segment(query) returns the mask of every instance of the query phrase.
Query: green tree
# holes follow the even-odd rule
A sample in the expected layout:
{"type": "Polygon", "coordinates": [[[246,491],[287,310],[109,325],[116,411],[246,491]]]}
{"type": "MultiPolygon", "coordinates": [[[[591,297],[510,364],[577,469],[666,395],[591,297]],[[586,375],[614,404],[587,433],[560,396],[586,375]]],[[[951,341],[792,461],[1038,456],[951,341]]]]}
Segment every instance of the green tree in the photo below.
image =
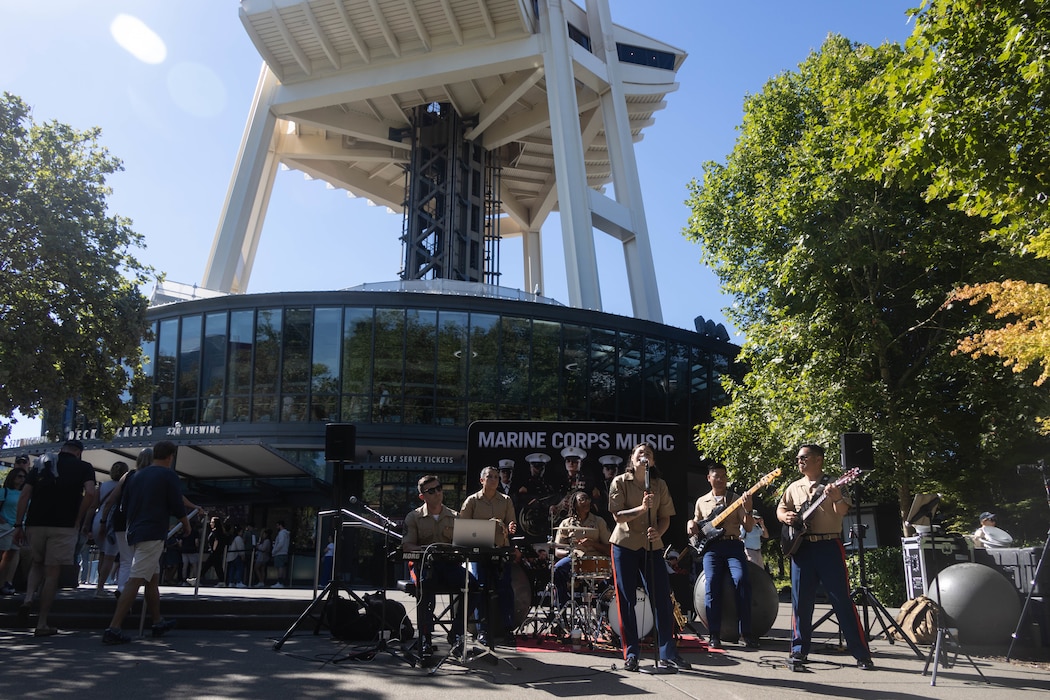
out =
{"type": "MultiPolygon", "coordinates": [[[[128,218],[107,214],[107,177],[123,168],[99,143],[99,128],[79,131],[58,122],[34,123],[28,106],[19,98],[6,92],[0,100],[0,416],[10,416],[16,409],[26,415],[61,415],[65,400],[75,398],[80,413],[96,420],[104,433],[127,423],[139,409],[127,396],[144,396],[140,389],[144,380],[140,344],[148,330],[145,317],[148,302],[138,287],[147,283],[152,271],[133,258],[131,250],[142,245],[142,237],[131,229],[128,218]]],[[[0,438],[10,431],[9,419],[0,419],[0,438]]]]}
{"type": "Polygon", "coordinates": [[[849,118],[852,109],[882,110],[886,102],[874,102],[861,90],[899,57],[902,49],[892,44],[872,49],[833,35],[797,69],[774,78],[746,101],[738,142],[724,164],[706,163],[702,182],[690,184],[692,215],[685,235],[702,244],[702,255],[735,300],[727,314],[747,337],[740,357],[751,369],[741,382],[725,381],[733,402],[714,412],[714,422],[698,428],[698,443],[703,452],[729,463],[736,479],[751,481],[775,464],[787,465],[799,442],[816,441],[829,446],[829,463],[834,463],[839,433],[857,431],[873,434],[877,468],[867,495],[896,499],[904,511],[916,491],[941,490],[965,507],[989,498],[987,472],[1032,431],[1031,411],[1047,402],[1031,385],[996,363],[952,355],[960,332],[980,329],[985,318],[962,304],[940,311],[936,324],[928,322],[953,290],[989,266],[1007,270],[1018,261],[986,238],[987,221],[923,197],[924,182],[880,182],[845,164],[843,144],[856,143],[856,127],[849,118]]]}
{"type": "MultiPolygon", "coordinates": [[[[1050,77],[1050,3],[1045,0],[926,0],[917,12],[915,31],[891,67],[866,87],[868,98],[888,105],[878,113],[865,109],[859,100],[850,119],[860,127],[847,149],[850,157],[882,181],[922,184],[925,196],[987,221],[987,232],[1022,259],[1050,258],[1050,77]]],[[[989,302],[982,308],[1007,324],[965,337],[959,349],[976,357],[995,356],[1020,373],[1032,366],[1042,368],[1036,379],[1041,384],[1050,374],[1050,302],[1041,265],[1027,270],[989,268],[953,294],[952,301],[989,302]]],[[[1044,428],[1050,433],[1050,421],[1044,420],[1044,428]]]]}

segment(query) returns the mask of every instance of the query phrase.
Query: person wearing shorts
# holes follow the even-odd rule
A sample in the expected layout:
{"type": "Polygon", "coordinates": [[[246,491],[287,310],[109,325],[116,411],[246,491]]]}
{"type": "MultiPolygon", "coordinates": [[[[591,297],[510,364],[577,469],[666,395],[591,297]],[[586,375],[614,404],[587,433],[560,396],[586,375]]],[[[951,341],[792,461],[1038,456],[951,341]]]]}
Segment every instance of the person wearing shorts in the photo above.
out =
{"type": "Polygon", "coordinates": [[[132,639],[121,631],[123,621],[135,601],[140,587],[145,586],[144,598],[152,621],[152,636],[161,637],[174,627],[174,620],[165,620],[160,613],[159,578],[159,564],[167,536],[170,517],[178,518],[183,532],[191,532],[178,476],[173,470],[178,447],[168,441],[161,441],[153,447],[153,464],[137,471],[126,478],[123,489],[122,502],[127,515],[127,539],[132,551],[131,569],[127,583],[119,599],[110,625],[103,633],[102,644],[111,645],[127,643],[132,639]]]}

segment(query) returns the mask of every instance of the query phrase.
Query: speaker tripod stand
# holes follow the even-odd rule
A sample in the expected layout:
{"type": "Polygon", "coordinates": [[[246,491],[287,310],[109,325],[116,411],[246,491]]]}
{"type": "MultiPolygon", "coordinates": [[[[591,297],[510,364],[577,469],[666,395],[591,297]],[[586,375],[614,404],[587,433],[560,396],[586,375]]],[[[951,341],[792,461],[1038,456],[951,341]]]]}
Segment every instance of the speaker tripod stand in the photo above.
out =
{"type": "MultiPolygon", "coordinates": [[[[860,632],[865,635],[865,640],[869,641],[877,637],[871,633],[876,621],[881,625],[881,633],[891,645],[895,643],[894,636],[890,634],[890,627],[902,638],[921,661],[925,657],[916,644],[906,635],[904,631],[867,585],[864,545],[864,534],[867,527],[861,520],[860,508],[858,506],[855,510],[855,522],[850,526],[849,537],[856,549],[857,559],[859,563],[859,577],[860,585],[851,590],[850,597],[855,603],[861,606],[863,627],[860,632]],[[869,620],[869,609],[874,610],[874,620],[869,620]]],[[[859,479],[854,486],[854,503],[859,505],[862,501],[861,483],[859,479]]],[[[834,615],[834,611],[830,610],[813,625],[814,630],[834,615]]]]}
{"type": "MultiPolygon", "coordinates": [[[[390,631],[386,616],[386,569],[385,565],[382,593],[380,597],[381,610],[378,614],[372,610],[372,606],[348,586],[337,583],[338,566],[333,565],[333,577],[297,619],[273,646],[274,651],[280,651],[284,644],[307,618],[315,617],[314,635],[318,635],[325,620],[337,619],[340,612],[338,604],[340,591],[344,591],[356,605],[365,610],[365,615],[376,618],[378,630],[369,647],[363,650],[355,651],[333,661],[337,662],[351,660],[372,661],[379,653],[386,653],[414,667],[417,661],[412,654],[392,647],[389,639],[390,631]]],[[[382,527],[348,510],[321,511],[318,515],[317,541],[320,542],[322,520],[327,517],[335,518],[335,532],[341,533],[345,520],[356,521],[367,527],[384,532],[384,551],[386,551],[389,534],[389,522],[384,518],[386,525],[382,527]]],[[[335,546],[333,564],[339,563],[339,535],[333,539],[335,546]]]]}

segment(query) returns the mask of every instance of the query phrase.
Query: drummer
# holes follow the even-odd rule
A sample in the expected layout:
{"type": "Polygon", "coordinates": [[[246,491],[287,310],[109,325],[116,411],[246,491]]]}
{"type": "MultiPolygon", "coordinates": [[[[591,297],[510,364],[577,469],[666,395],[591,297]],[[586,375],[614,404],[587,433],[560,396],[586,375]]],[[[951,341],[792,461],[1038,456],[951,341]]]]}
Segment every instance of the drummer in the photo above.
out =
{"type": "MultiPolygon", "coordinates": [[[[574,557],[602,557],[608,560],[610,555],[610,532],[605,520],[591,512],[592,500],[590,494],[581,490],[571,492],[566,498],[564,507],[572,513],[559,524],[555,541],[557,546],[556,555],[561,557],[554,566],[554,581],[560,606],[569,603],[568,591],[574,557]],[[597,530],[597,537],[574,537],[573,528],[592,528],[597,530]]],[[[611,564],[605,563],[604,570],[611,571],[611,564]]]]}

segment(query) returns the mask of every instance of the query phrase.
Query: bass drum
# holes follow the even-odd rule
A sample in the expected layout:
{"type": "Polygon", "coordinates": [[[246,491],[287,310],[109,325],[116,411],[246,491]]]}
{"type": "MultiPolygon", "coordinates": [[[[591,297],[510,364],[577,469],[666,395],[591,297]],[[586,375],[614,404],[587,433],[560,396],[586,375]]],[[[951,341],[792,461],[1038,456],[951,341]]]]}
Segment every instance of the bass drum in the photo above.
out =
{"type": "MultiPolygon", "coordinates": [[[[599,602],[601,619],[608,627],[610,633],[617,638],[621,637],[621,629],[619,613],[616,603],[615,586],[610,584],[600,595],[599,602]]],[[[654,616],[645,588],[637,587],[634,608],[639,640],[645,637],[652,631],[654,625],[654,616]]]]}
{"type": "MultiPolygon", "coordinates": [[[[751,607],[752,626],[751,633],[756,639],[767,634],[775,622],[779,609],[779,597],[772,577],[764,569],[749,561],[747,565],[752,590],[751,607]]],[[[739,640],[739,620],[731,577],[727,573],[722,579],[722,619],[720,637],[722,641],[735,642],[739,640]]],[[[696,615],[708,629],[706,610],[706,576],[702,571],[695,582],[693,603],[696,615]]]]}
{"type": "Polygon", "coordinates": [[[527,572],[521,564],[515,562],[507,565],[511,567],[511,583],[514,599],[513,617],[515,629],[519,628],[527,619],[533,603],[533,588],[527,572]]]}

